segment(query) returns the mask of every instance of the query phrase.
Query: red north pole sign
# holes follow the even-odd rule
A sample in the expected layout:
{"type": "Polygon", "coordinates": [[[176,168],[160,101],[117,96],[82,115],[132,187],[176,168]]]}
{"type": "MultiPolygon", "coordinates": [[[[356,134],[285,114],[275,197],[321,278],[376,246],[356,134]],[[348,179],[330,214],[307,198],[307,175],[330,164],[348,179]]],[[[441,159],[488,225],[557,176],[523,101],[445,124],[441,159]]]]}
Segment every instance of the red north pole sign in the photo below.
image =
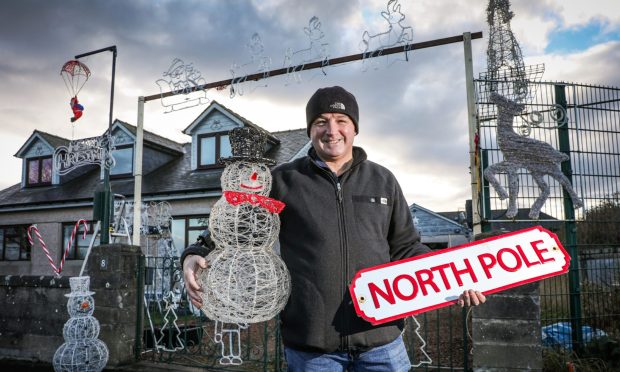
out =
{"type": "Polygon", "coordinates": [[[462,292],[467,289],[474,289],[486,294],[492,293],[568,272],[570,257],[561,244],[555,234],[538,226],[455,247],[361,270],[356,274],[349,288],[357,314],[374,325],[454,304],[462,292]]]}

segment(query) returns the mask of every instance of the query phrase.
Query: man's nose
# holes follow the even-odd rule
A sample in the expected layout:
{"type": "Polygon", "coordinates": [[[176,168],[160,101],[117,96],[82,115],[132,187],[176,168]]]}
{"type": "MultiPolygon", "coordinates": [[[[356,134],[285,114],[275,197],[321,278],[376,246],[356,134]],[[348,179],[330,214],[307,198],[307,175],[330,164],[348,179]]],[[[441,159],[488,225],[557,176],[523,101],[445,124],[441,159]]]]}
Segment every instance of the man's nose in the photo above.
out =
{"type": "Polygon", "coordinates": [[[331,119],[329,119],[326,124],[326,132],[329,134],[336,133],[337,129],[337,124],[335,120],[331,119]]]}

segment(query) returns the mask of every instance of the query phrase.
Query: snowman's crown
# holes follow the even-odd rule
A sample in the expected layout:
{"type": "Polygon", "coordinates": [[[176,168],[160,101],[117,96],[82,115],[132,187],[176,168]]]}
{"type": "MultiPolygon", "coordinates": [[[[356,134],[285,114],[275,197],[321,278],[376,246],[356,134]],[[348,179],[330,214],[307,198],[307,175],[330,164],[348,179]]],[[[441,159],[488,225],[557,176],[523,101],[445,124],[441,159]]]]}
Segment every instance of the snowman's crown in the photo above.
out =
{"type": "Polygon", "coordinates": [[[263,154],[267,140],[267,135],[251,127],[240,127],[232,129],[229,133],[229,139],[231,144],[232,156],[228,158],[221,158],[220,162],[227,163],[238,160],[242,160],[265,163],[271,165],[275,164],[274,159],[265,158],[263,154]]]}

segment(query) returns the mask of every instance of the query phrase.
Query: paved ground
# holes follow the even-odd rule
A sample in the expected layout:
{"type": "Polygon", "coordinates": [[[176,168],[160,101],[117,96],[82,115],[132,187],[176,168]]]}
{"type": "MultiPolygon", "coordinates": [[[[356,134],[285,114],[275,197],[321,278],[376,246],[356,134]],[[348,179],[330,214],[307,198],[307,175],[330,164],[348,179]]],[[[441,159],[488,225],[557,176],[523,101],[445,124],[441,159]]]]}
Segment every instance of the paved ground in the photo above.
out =
{"type": "MultiPolygon", "coordinates": [[[[142,361],[134,364],[115,368],[105,368],[104,371],[136,371],[161,372],[168,371],[191,372],[205,371],[202,368],[188,367],[176,365],[147,362],[142,361]]],[[[25,362],[10,360],[0,360],[0,371],[15,372],[25,371],[30,372],[46,372],[53,371],[53,367],[49,364],[25,362]]]]}

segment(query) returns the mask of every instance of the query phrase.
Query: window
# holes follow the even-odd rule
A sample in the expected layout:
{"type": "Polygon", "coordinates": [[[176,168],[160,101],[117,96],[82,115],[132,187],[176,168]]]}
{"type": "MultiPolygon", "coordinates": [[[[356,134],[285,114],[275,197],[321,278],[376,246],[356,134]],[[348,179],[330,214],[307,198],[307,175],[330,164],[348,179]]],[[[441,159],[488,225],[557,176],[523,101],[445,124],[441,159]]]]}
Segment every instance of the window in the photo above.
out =
{"type": "Polygon", "coordinates": [[[202,135],[198,136],[198,168],[210,168],[219,166],[218,161],[221,158],[231,157],[232,153],[228,132],[221,133],[202,135]]]}
{"type": "Polygon", "coordinates": [[[52,157],[50,156],[45,157],[31,158],[27,159],[27,167],[26,174],[27,180],[26,184],[29,186],[36,186],[51,185],[52,179],[52,157]]]}
{"type": "Polygon", "coordinates": [[[172,229],[171,233],[175,247],[180,256],[184,249],[191,244],[195,243],[199,235],[208,228],[208,216],[193,216],[189,217],[174,217],[172,223],[171,229],[172,229]]]}
{"type": "Polygon", "coordinates": [[[0,261],[27,261],[31,259],[31,247],[27,239],[26,232],[28,227],[26,224],[21,226],[10,226],[0,227],[0,261]]]}
{"type": "MultiPolygon", "coordinates": [[[[94,224],[90,222],[88,224],[88,232],[85,239],[83,239],[84,228],[84,224],[80,224],[78,228],[66,259],[69,260],[80,260],[84,259],[92,238],[94,224]]],[[[63,243],[60,255],[60,259],[62,259],[68,243],[71,238],[72,233],[76,223],[63,223],[63,243]]],[[[99,235],[95,240],[93,246],[99,245],[99,235]]]]}
{"type": "Polygon", "coordinates": [[[115,160],[115,165],[110,171],[110,175],[120,177],[127,176],[131,176],[133,172],[133,145],[125,145],[121,146],[118,146],[112,153],[115,160]]]}

